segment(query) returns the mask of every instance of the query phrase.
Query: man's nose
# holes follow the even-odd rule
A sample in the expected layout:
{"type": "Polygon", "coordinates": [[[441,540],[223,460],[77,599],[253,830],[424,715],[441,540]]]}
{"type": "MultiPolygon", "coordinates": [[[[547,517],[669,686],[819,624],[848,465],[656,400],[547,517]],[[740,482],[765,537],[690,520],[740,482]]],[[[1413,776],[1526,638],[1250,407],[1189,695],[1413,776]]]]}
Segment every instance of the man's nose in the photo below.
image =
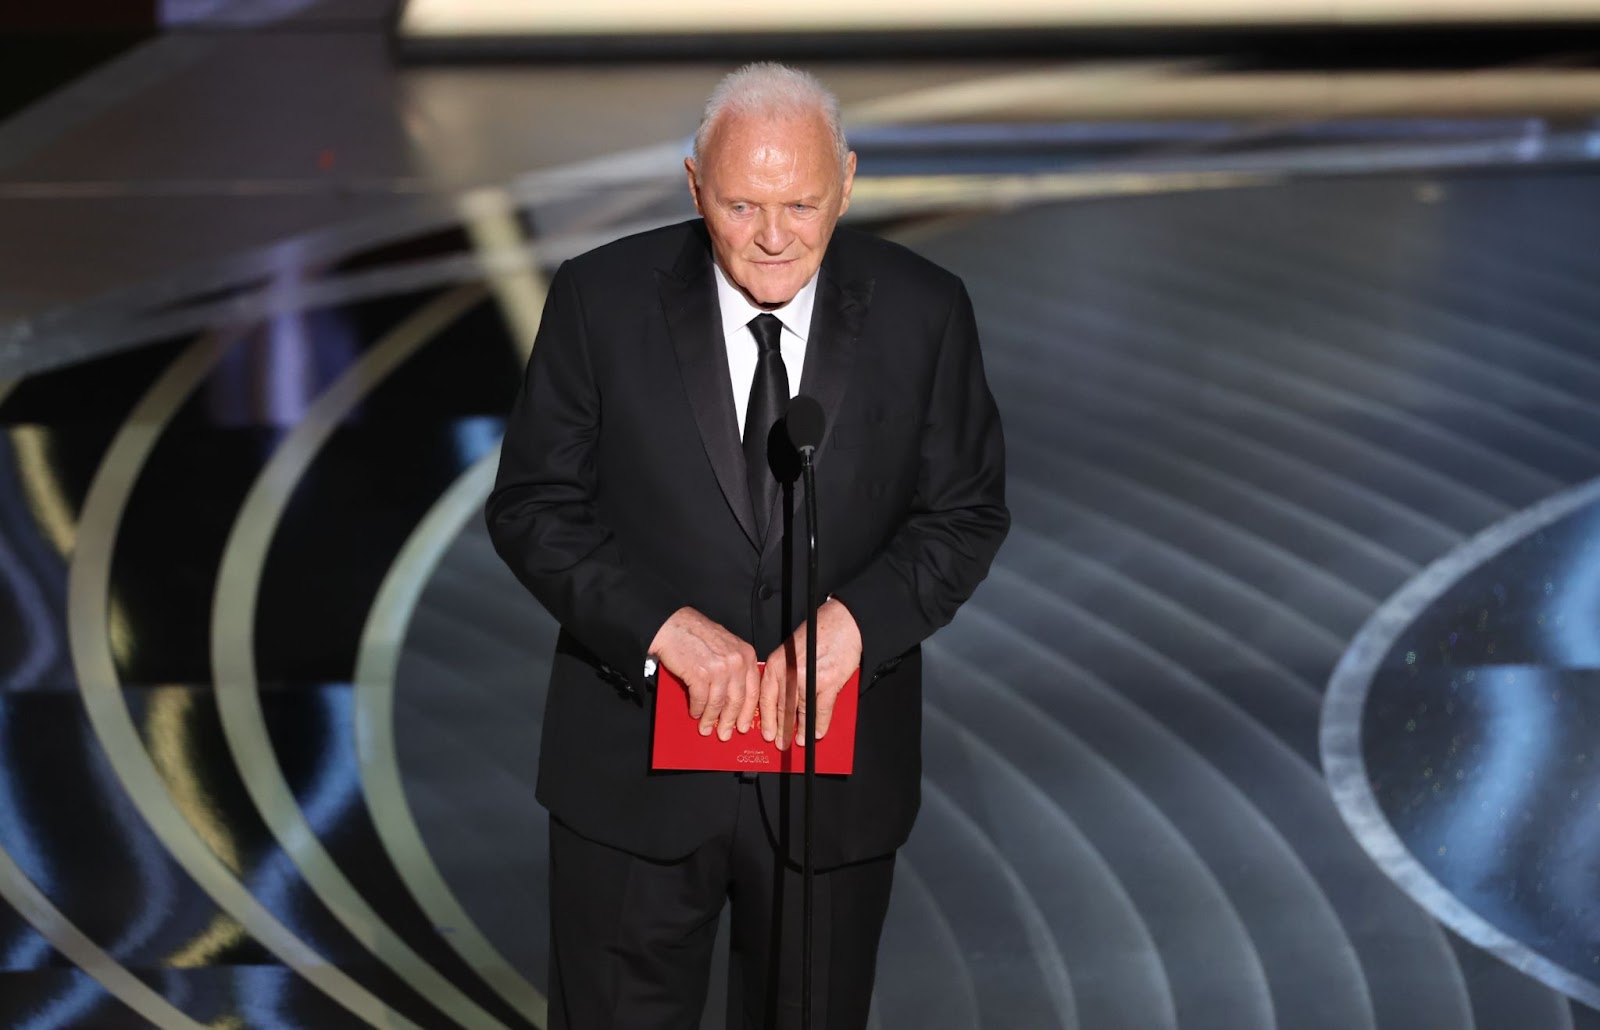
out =
{"type": "Polygon", "coordinates": [[[780,212],[763,212],[761,224],[756,235],[757,244],[767,253],[774,255],[782,253],[787,247],[792,235],[788,229],[784,213],[780,212]]]}

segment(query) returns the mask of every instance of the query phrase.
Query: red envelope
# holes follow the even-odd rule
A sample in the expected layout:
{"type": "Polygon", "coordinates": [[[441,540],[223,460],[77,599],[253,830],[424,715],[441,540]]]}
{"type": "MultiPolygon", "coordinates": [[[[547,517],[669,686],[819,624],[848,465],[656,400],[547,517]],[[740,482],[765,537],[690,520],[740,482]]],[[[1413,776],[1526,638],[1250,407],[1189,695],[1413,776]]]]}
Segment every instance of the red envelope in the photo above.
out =
{"type": "MultiPolygon", "coordinates": [[[[759,716],[749,732],[742,735],[736,731],[726,743],[714,734],[701,736],[698,721],[690,716],[687,690],[683,682],[663,666],[658,669],[653,742],[652,765],[654,769],[804,773],[806,748],[791,745],[785,752],[763,738],[759,729],[759,716]]],[[[853,768],[859,680],[859,669],[839,692],[827,732],[820,742],[812,745],[816,752],[815,767],[818,773],[849,774],[853,768]]]]}

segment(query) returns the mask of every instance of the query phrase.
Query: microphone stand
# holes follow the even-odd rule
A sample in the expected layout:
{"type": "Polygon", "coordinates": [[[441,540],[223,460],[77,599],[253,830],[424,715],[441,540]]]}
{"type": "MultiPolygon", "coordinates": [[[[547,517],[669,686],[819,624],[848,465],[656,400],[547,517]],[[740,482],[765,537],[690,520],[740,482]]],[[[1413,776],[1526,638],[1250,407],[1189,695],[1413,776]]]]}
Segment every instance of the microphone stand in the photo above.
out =
{"type": "Polygon", "coordinates": [[[815,446],[800,447],[804,487],[806,495],[807,539],[806,619],[807,645],[805,692],[805,722],[803,828],[801,1024],[804,1030],[812,1030],[812,962],[814,866],[813,861],[814,791],[817,703],[816,699],[818,580],[817,506],[813,458],[815,446]]]}
{"type": "Polygon", "coordinates": [[[813,1030],[812,1005],[814,854],[814,804],[816,761],[818,617],[818,516],[814,456],[826,429],[826,415],[815,398],[797,394],[791,400],[785,419],[787,435],[800,457],[806,500],[807,536],[806,616],[807,649],[805,682],[804,775],[802,891],[801,1013],[804,1030],[813,1030]]]}

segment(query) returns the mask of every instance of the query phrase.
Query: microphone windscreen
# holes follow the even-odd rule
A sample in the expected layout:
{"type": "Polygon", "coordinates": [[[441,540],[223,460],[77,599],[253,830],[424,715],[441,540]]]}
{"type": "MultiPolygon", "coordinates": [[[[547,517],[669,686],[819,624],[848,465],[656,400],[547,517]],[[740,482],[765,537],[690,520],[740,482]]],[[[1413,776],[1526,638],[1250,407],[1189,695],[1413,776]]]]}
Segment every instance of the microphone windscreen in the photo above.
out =
{"type": "Polygon", "coordinates": [[[797,395],[790,402],[785,419],[787,434],[794,447],[801,451],[812,450],[820,444],[825,428],[825,416],[821,405],[814,399],[805,395],[797,395]]]}

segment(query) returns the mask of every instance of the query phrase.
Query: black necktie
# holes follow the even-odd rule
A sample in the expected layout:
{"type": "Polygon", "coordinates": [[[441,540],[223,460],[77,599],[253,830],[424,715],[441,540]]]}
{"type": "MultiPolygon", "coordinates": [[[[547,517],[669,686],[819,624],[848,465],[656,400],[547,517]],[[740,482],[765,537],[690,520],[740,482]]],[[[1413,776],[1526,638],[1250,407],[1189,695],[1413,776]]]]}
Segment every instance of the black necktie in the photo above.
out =
{"type": "Polygon", "coordinates": [[[788,379],[779,344],[782,330],[782,322],[772,314],[760,314],[748,324],[760,348],[746,410],[743,443],[749,489],[759,531],[764,537],[768,519],[778,493],[778,485],[769,458],[769,439],[773,426],[783,414],[790,396],[788,379]]]}

